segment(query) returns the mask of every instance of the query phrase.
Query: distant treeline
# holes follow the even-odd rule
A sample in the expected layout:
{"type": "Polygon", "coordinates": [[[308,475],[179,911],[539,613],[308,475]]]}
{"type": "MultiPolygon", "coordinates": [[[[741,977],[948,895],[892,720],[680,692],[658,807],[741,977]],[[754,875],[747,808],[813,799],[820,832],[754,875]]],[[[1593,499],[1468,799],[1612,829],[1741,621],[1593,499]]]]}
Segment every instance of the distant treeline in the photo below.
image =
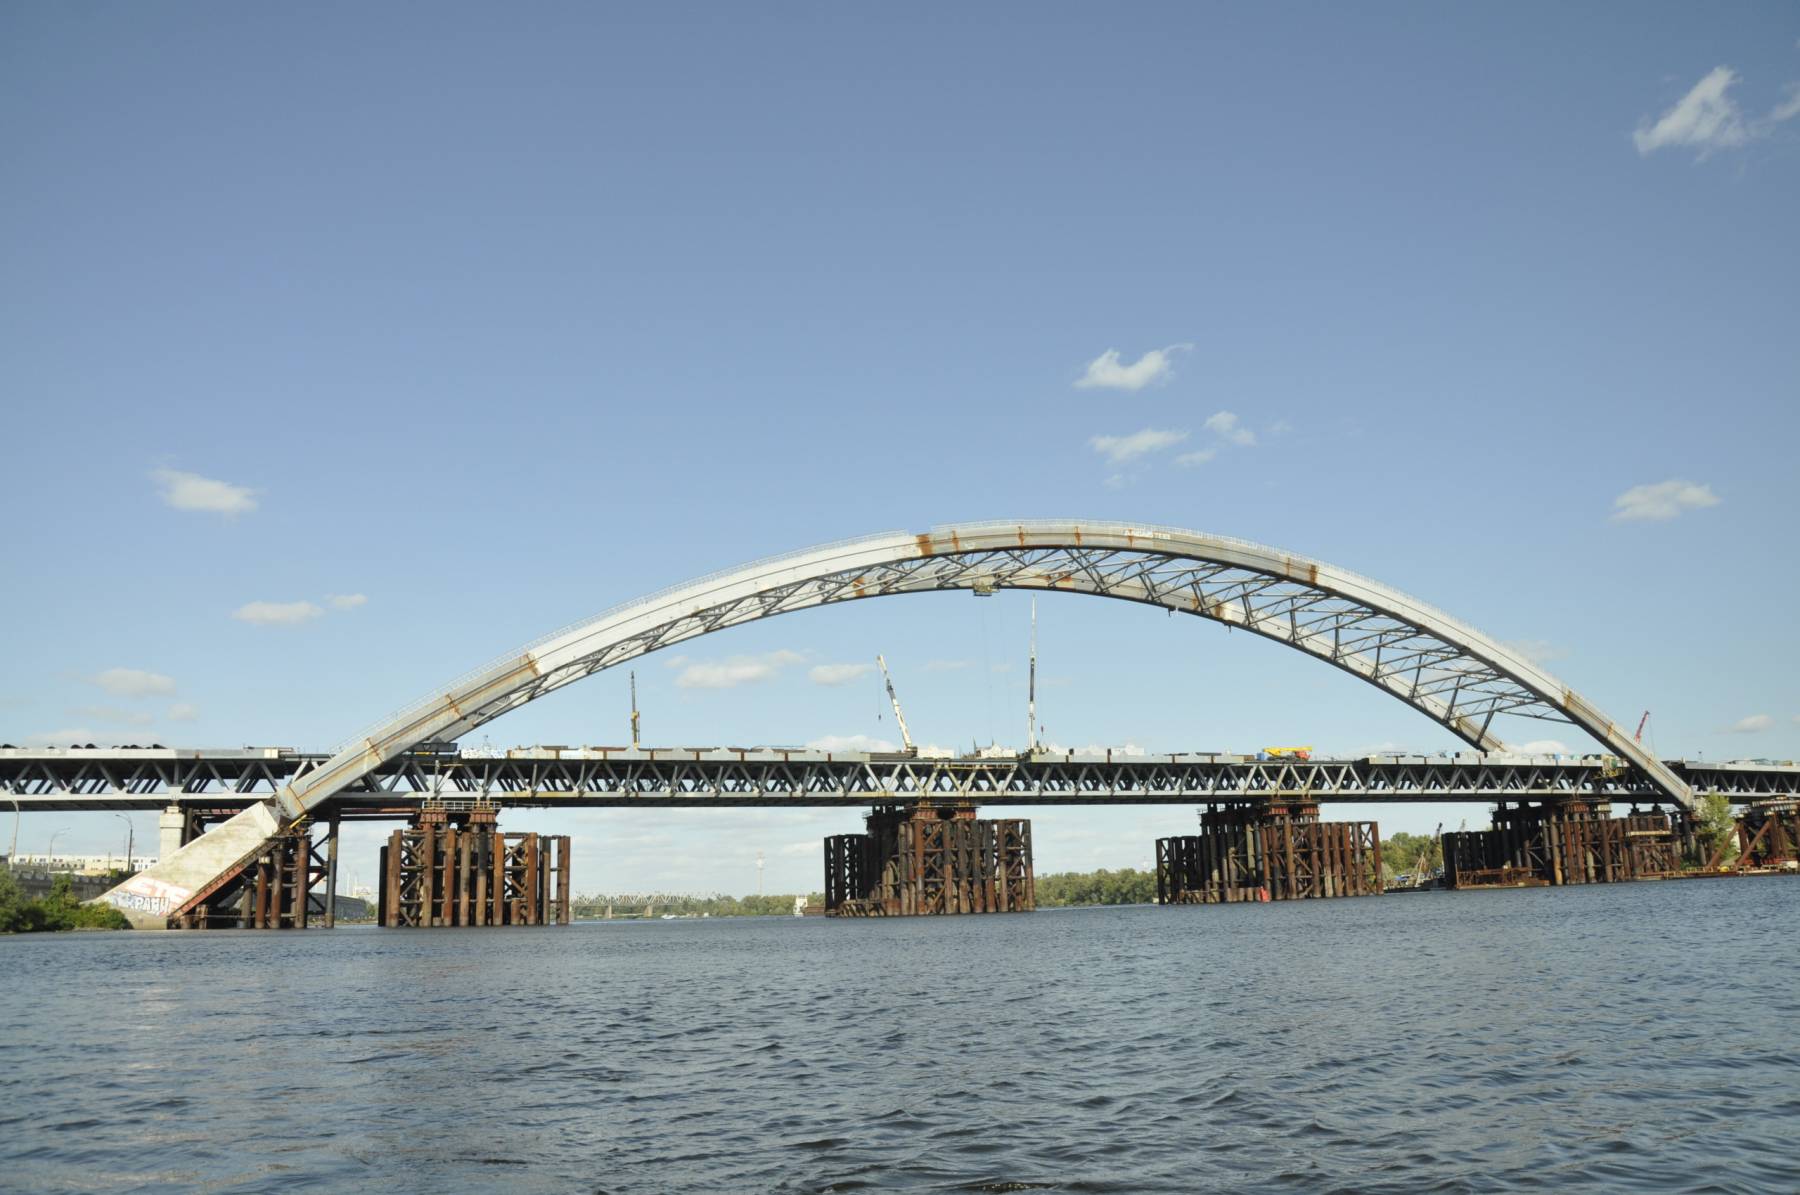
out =
{"type": "Polygon", "coordinates": [[[129,929],[131,924],[118,910],[106,905],[84,905],[74,898],[70,877],[62,873],[55,877],[48,895],[34,900],[25,897],[16,879],[9,869],[0,869],[0,932],[33,932],[84,929],[129,929]]]}
{"type": "MultiPolygon", "coordinates": [[[[663,915],[758,916],[793,916],[797,894],[789,893],[739,897],[720,895],[637,894],[577,896],[571,900],[572,914],[578,918],[604,918],[610,905],[615,917],[642,916],[647,907],[656,918],[663,915]]],[[[823,905],[823,893],[807,895],[808,903],[823,905]]]]}
{"type": "Polygon", "coordinates": [[[1114,871],[1105,869],[1084,873],[1056,873],[1039,875],[1034,879],[1037,903],[1040,908],[1142,904],[1154,903],[1156,896],[1155,872],[1127,868],[1114,871]]]}

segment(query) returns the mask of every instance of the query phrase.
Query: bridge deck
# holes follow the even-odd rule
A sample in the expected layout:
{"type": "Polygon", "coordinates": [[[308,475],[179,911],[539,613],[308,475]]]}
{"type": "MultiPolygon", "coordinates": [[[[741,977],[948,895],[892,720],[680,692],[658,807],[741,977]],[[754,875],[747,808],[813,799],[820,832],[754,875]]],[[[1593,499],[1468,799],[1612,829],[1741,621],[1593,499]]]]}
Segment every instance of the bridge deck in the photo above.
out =
{"type": "MultiPolygon", "coordinates": [[[[348,816],[398,816],[432,799],[455,803],[485,801],[512,807],[692,807],[725,806],[860,807],[893,801],[972,802],[983,806],[1181,804],[1280,797],[1341,803],[1482,802],[1576,796],[1650,805],[1659,795],[1646,778],[1615,758],[1466,753],[1439,756],[1381,755],[1343,759],[1261,759],[1233,754],[1093,755],[1036,753],[993,757],[923,758],[896,754],[826,753],[776,748],[587,748],[522,749],[503,753],[415,752],[389,762],[335,797],[330,806],[348,816]]],[[[286,749],[198,750],[155,748],[36,750],[0,748],[0,787],[21,810],[159,809],[172,804],[230,812],[259,801],[328,758],[286,749]]],[[[1669,766],[1700,792],[1722,792],[1739,800],[1800,794],[1800,764],[1766,761],[1717,763],[1671,760],[1669,766]]]]}

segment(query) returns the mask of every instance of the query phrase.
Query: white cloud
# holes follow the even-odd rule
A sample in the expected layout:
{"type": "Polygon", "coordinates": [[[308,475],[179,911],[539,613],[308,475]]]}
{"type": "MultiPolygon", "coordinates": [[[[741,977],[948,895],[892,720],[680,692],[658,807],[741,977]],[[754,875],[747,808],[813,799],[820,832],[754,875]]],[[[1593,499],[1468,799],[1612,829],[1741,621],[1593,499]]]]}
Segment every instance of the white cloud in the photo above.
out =
{"type": "Polygon", "coordinates": [[[1569,654],[1567,649],[1541,639],[1507,641],[1503,645],[1532,664],[1544,664],[1566,658],[1569,654]]]}
{"type": "Polygon", "coordinates": [[[1209,462],[1216,457],[1217,450],[1212,447],[1180,454],[1174,458],[1174,464],[1179,467],[1190,468],[1209,462]]]}
{"type": "Polygon", "coordinates": [[[231,614],[234,619],[257,625],[297,625],[321,616],[325,612],[313,602],[303,600],[290,602],[253,601],[240,607],[231,614]]]}
{"type": "Polygon", "coordinates": [[[1516,746],[1515,750],[1520,753],[1531,754],[1541,754],[1564,755],[1573,753],[1568,745],[1559,740],[1547,739],[1529,741],[1516,746]]]}
{"type": "Polygon", "coordinates": [[[48,747],[66,747],[80,745],[84,746],[91,741],[99,745],[111,745],[113,736],[99,735],[87,727],[77,727],[24,736],[23,744],[27,746],[48,747]]]}
{"type": "Polygon", "coordinates": [[[1256,437],[1253,431],[1241,425],[1239,418],[1235,413],[1228,411],[1220,411],[1209,417],[1205,422],[1205,428],[1222,438],[1238,446],[1252,446],[1256,444],[1256,437]]]}
{"type": "Polygon", "coordinates": [[[92,721],[118,725],[146,726],[154,722],[154,716],[148,712],[127,710],[111,706],[90,706],[81,708],[72,712],[85,719],[92,721]]]}
{"type": "Polygon", "coordinates": [[[1090,445],[1114,464],[1121,464],[1152,452],[1163,450],[1187,440],[1189,432],[1146,428],[1137,432],[1122,436],[1098,435],[1091,437],[1090,445]]]}
{"type": "Polygon", "coordinates": [[[252,489],[192,473],[169,469],[156,469],[150,476],[161,488],[161,497],[165,504],[177,510],[210,512],[234,515],[254,511],[258,505],[252,489]]]}
{"type": "Polygon", "coordinates": [[[779,650],[761,655],[740,655],[713,661],[690,663],[686,657],[676,657],[666,662],[669,667],[682,669],[674,682],[681,688],[724,689],[771,679],[785,667],[802,662],[804,657],[793,651],[779,650]]]}
{"type": "Polygon", "coordinates": [[[847,684],[867,675],[873,670],[873,665],[860,663],[819,664],[808,670],[808,677],[813,683],[828,686],[835,686],[847,684]]]}
{"type": "Polygon", "coordinates": [[[93,678],[92,682],[113,695],[133,698],[157,695],[170,695],[176,691],[176,682],[168,676],[136,669],[114,668],[104,671],[93,678]]]}
{"type": "Polygon", "coordinates": [[[1789,83],[1784,89],[1787,93],[1787,98],[1778,104],[1769,114],[1769,120],[1775,123],[1784,122],[1800,114],[1800,83],[1789,83]]]}
{"type": "Polygon", "coordinates": [[[1768,714],[1754,714],[1740,719],[1728,729],[1728,733],[1759,733],[1770,729],[1774,724],[1774,719],[1768,714]]]}
{"type": "Polygon", "coordinates": [[[1101,388],[1137,391],[1152,383],[1166,380],[1173,375],[1172,356],[1173,352],[1191,349],[1193,345],[1184,343],[1146,351],[1135,363],[1123,365],[1118,349],[1108,349],[1088,364],[1083,376],[1073,384],[1078,388],[1101,388]]]}
{"type": "Polygon", "coordinates": [[[199,712],[195,705],[185,702],[179,702],[171,705],[165,715],[167,720],[173,722],[186,722],[196,720],[199,712]]]}
{"type": "Polygon", "coordinates": [[[1675,518],[1684,510],[1708,508],[1719,504],[1721,500],[1711,491],[1710,486],[1678,479],[1633,487],[1616,497],[1612,521],[1665,521],[1675,518]]]}
{"type": "Polygon", "coordinates": [[[1739,148],[1774,131],[1774,126],[1800,115],[1800,83],[1789,83],[1784,90],[1788,94],[1762,118],[1748,118],[1729,91],[1740,79],[1730,67],[1715,67],[1654,122],[1645,117],[1632,137],[1640,156],[1665,148],[1694,148],[1697,160],[1703,160],[1716,151],[1739,148]]]}
{"type": "Polygon", "coordinates": [[[861,734],[847,736],[833,735],[822,736],[808,741],[805,745],[808,750],[820,752],[891,752],[897,749],[895,744],[887,740],[874,738],[861,734]]]}
{"type": "Polygon", "coordinates": [[[1139,757],[1147,754],[1146,748],[1134,743],[1116,744],[1089,744],[1072,748],[1063,746],[1054,742],[1048,742],[1044,744],[1044,751],[1057,754],[1072,753],[1078,755],[1104,756],[1110,751],[1114,757],[1139,757]]]}
{"type": "Polygon", "coordinates": [[[963,670],[972,666],[974,662],[970,660],[954,659],[934,659],[926,661],[923,669],[928,672],[946,672],[963,670]]]}
{"type": "Polygon", "coordinates": [[[359,593],[353,594],[338,594],[328,595],[327,600],[331,607],[338,610],[348,610],[357,608],[366,604],[368,600],[365,594],[359,593]]]}

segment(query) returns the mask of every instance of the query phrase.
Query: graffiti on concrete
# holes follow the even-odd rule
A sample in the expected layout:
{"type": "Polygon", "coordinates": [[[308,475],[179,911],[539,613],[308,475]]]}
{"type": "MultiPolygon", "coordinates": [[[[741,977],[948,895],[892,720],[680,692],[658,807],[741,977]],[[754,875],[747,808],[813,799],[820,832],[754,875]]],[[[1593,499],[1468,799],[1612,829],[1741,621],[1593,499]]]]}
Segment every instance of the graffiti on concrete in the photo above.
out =
{"type": "Polygon", "coordinates": [[[170,915],[191,897],[193,891],[140,873],[106,895],[106,900],[118,909],[157,915],[170,915]]]}

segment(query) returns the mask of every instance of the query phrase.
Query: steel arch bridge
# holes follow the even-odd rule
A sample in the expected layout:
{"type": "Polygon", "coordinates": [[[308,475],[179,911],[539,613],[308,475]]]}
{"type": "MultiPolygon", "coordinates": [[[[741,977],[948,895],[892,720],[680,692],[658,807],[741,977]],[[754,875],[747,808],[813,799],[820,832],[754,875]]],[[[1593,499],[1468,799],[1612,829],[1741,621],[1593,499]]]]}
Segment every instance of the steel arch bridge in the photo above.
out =
{"type": "Polygon", "coordinates": [[[891,595],[954,589],[983,594],[1005,589],[1071,592],[1153,605],[1253,632],[1340,668],[1404,702],[1483,751],[1505,750],[1492,728],[1496,715],[1507,714],[1573,724],[1634,767],[1654,789],[1684,808],[1692,808],[1692,789],[1678,774],[1647,753],[1600,710],[1519,654],[1433,607],[1367,577],[1254,542],[1175,528],[1110,522],[1049,521],[952,524],[921,533],[893,532],[833,543],[719,572],[630,602],[552,634],[452,682],[347,742],[327,761],[107,895],[146,926],[206,897],[281,829],[422,741],[455,738],[561,687],[656,650],[747,622],[819,606],[891,595]]]}

